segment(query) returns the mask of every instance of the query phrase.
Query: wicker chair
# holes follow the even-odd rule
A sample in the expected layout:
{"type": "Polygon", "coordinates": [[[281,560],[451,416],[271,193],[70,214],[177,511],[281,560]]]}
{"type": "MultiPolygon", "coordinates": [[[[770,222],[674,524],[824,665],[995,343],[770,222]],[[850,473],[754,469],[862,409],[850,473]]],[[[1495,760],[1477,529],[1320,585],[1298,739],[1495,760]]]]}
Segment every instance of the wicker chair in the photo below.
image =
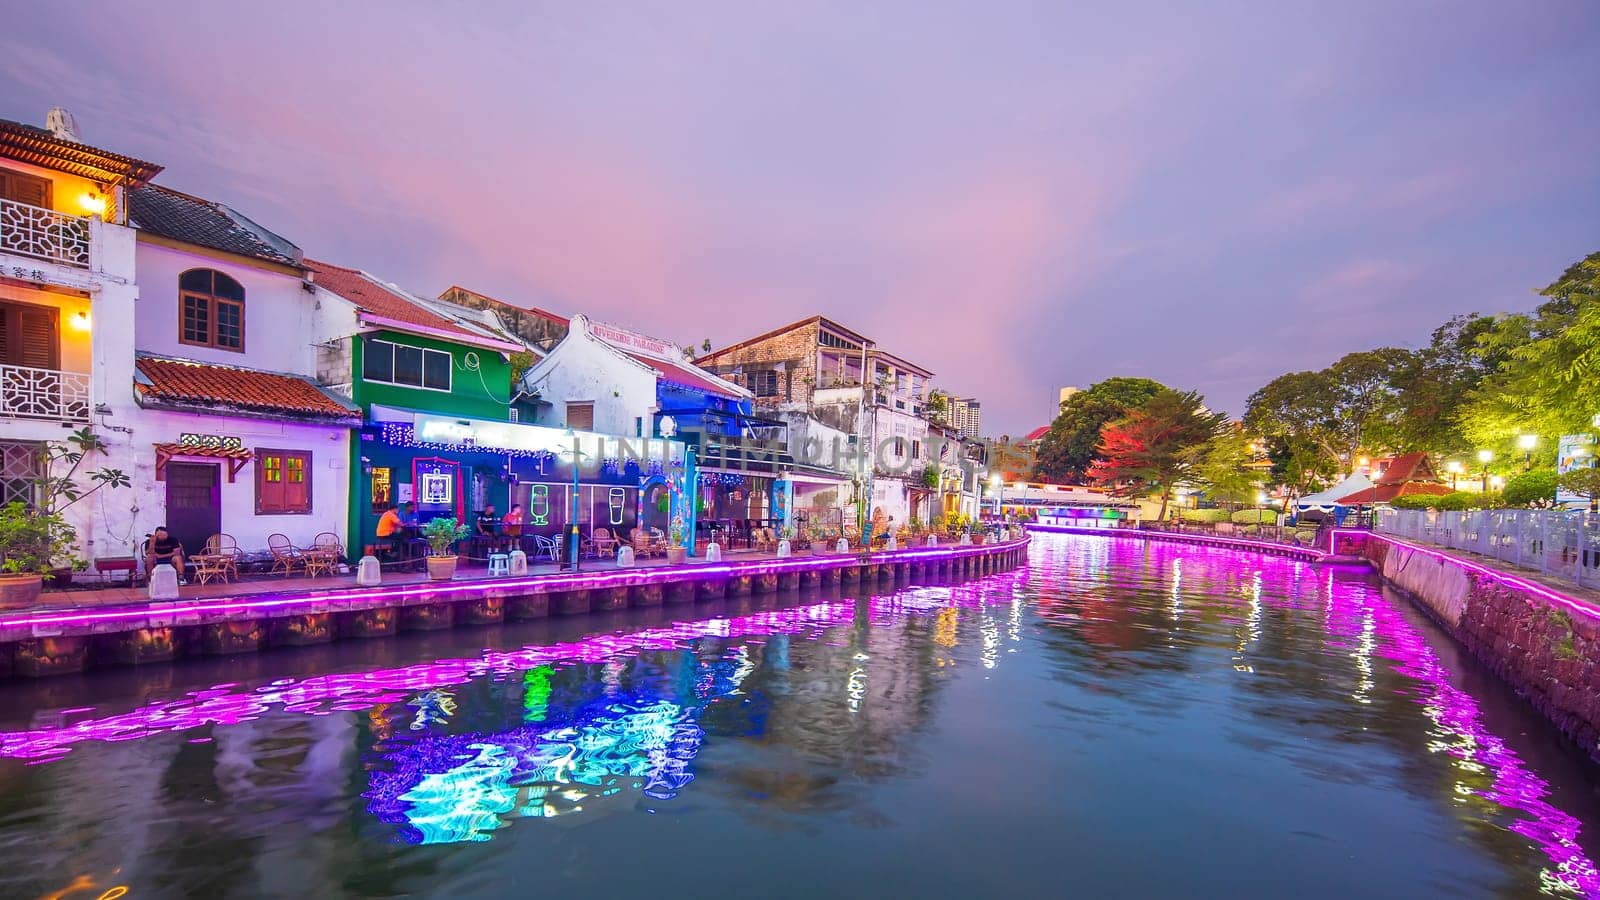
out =
{"type": "Polygon", "coordinates": [[[303,551],[305,573],[312,578],[322,574],[331,574],[336,571],[343,557],[343,547],[337,535],[331,532],[323,532],[316,536],[311,547],[303,551]]]}
{"type": "Polygon", "coordinates": [[[286,535],[275,533],[268,536],[268,547],[273,559],[272,572],[280,572],[286,576],[294,574],[296,570],[304,571],[306,564],[306,554],[294,546],[286,535]]]}
{"type": "Polygon", "coordinates": [[[593,528],[591,539],[596,556],[609,557],[614,555],[619,543],[610,530],[604,527],[593,528]]]}

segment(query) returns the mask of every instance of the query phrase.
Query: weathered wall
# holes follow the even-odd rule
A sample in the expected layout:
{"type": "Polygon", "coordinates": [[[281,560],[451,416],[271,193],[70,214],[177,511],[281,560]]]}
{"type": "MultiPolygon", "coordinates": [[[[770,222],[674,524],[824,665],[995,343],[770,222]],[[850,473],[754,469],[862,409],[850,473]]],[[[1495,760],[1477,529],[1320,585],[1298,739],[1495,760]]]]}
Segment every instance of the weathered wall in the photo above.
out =
{"type": "Polygon", "coordinates": [[[1583,748],[1593,758],[1600,762],[1600,618],[1572,610],[1554,599],[1445,556],[1374,538],[1358,548],[1353,542],[1346,546],[1369,558],[1391,584],[1407,592],[1457,639],[1583,748]]]}

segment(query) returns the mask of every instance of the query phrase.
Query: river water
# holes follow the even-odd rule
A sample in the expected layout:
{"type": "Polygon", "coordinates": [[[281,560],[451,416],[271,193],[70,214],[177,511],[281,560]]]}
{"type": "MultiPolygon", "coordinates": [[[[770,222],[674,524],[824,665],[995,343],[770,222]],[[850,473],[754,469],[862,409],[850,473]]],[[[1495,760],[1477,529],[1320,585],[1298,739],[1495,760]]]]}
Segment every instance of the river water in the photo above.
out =
{"type": "Polygon", "coordinates": [[[1039,535],[1026,568],[965,584],[872,594],[811,593],[444,632],[0,686],[0,897],[295,897],[692,896],[1475,897],[1600,896],[1597,771],[1417,611],[1366,574],[1224,551],[1095,536],[1039,535]]]}

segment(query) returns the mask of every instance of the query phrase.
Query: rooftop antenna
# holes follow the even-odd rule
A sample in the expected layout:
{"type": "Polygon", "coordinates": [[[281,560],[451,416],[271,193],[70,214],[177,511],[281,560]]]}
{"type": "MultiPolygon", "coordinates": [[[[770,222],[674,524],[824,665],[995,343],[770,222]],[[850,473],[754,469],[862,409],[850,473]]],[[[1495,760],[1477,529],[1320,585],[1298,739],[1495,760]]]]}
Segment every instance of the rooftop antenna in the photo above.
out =
{"type": "Polygon", "coordinates": [[[57,106],[50,109],[46,117],[46,127],[56,138],[77,143],[82,143],[76,121],[70,111],[63,107],[57,106]]]}

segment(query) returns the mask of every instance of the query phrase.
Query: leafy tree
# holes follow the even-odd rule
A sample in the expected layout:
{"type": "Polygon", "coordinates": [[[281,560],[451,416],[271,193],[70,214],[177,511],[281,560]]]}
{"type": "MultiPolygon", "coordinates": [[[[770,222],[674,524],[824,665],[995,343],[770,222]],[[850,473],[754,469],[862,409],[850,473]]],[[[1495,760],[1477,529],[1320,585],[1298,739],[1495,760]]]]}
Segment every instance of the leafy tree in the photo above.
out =
{"type": "Polygon", "coordinates": [[[1504,351],[1486,343],[1498,325],[1495,318],[1474,313],[1456,316],[1434,330],[1429,346],[1413,355],[1412,364],[1396,376],[1396,411],[1389,434],[1393,449],[1399,452],[1425,450],[1442,456],[1466,454],[1475,444],[1461,429],[1461,415],[1471,392],[1503,362],[1504,351]]]}
{"type": "Polygon", "coordinates": [[[944,391],[936,389],[929,393],[925,406],[926,413],[931,420],[941,424],[949,424],[949,397],[944,391]]]}
{"type": "Polygon", "coordinates": [[[1540,501],[1554,501],[1559,477],[1555,469],[1538,469],[1513,475],[1506,482],[1503,492],[1504,501],[1510,506],[1525,506],[1540,501]]]}
{"type": "Polygon", "coordinates": [[[1325,370],[1288,373],[1268,383],[1249,397],[1244,422],[1249,429],[1271,439],[1297,444],[1299,449],[1314,447],[1338,470],[1362,447],[1391,446],[1395,437],[1394,422],[1399,386],[1418,363],[1410,351],[1393,347],[1347,354],[1325,370]]]}
{"type": "Polygon", "coordinates": [[[1248,397],[1244,421],[1246,428],[1267,438],[1285,454],[1305,455],[1307,451],[1319,454],[1336,467],[1340,466],[1348,447],[1347,437],[1338,413],[1335,386],[1328,370],[1289,373],[1276,378],[1248,397]]]}
{"type": "Polygon", "coordinates": [[[1196,480],[1211,500],[1221,503],[1239,504],[1253,502],[1261,484],[1260,474],[1248,467],[1256,459],[1251,440],[1240,429],[1227,429],[1211,441],[1205,449],[1195,473],[1196,480]]]}
{"type": "Polygon", "coordinates": [[[1503,316],[1480,343],[1482,353],[1495,355],[1496,368],[1470,394],[1460,422],[1464,433],[1481,447],[1506,447],[1517,433],[1528,432],[1553,436],[1586,430],[1600,407],[1591,386],[1600,374],[1600,252],[1570,266],[1561,277],[1540,292],[1548,299],[1530,315],[1503,316]]]}
{"type": "Polygon", "coordinates": [[[1561,488],[1571,493],[1589,499],[1592,508],[1600,497],[1600,468],[1594,467],[1587,467],[1570,470],[1559,477],[1559,484],[1561,488]]]}
{"type": "Polygon", "coordinates": [[[1134,497],[1159,492],[1161,497],[1160,518],[1164,519],[1173,489],[1177,484],[1192,479],[1208,447],[1227,427],[1227,416],[1206,410],[1198,393],[1163,390],[1143,405],[1105,427],[1089,475],[1093,481],[1108,488],[1115,496],[1134,497]]]}
{"type": "Polygon", "coordinates": [[[1268,457],[1272,465],[1269,476],[1272,483],[1286,485],[1296,497],[1314,492],[1318,486],[1332,479],[1338,473],[1338,467],[1334,461],[1313,444],[1294,435],[1287,435],[1266,441],[1268,457]]]}
{"type": "Polygon", "coordinates": [[[1168,389],[1157,382],[1145,378],[1114,377],[1093,385],[1086,390],[1077,393],[1061,404],[1061,411],[1040,443],[1035,464],[1034,477],[1039,480],[1059,482],[1083,482],[1096,459],[1102,431],[1106,424],[1124,417],[1168,389]]]}

